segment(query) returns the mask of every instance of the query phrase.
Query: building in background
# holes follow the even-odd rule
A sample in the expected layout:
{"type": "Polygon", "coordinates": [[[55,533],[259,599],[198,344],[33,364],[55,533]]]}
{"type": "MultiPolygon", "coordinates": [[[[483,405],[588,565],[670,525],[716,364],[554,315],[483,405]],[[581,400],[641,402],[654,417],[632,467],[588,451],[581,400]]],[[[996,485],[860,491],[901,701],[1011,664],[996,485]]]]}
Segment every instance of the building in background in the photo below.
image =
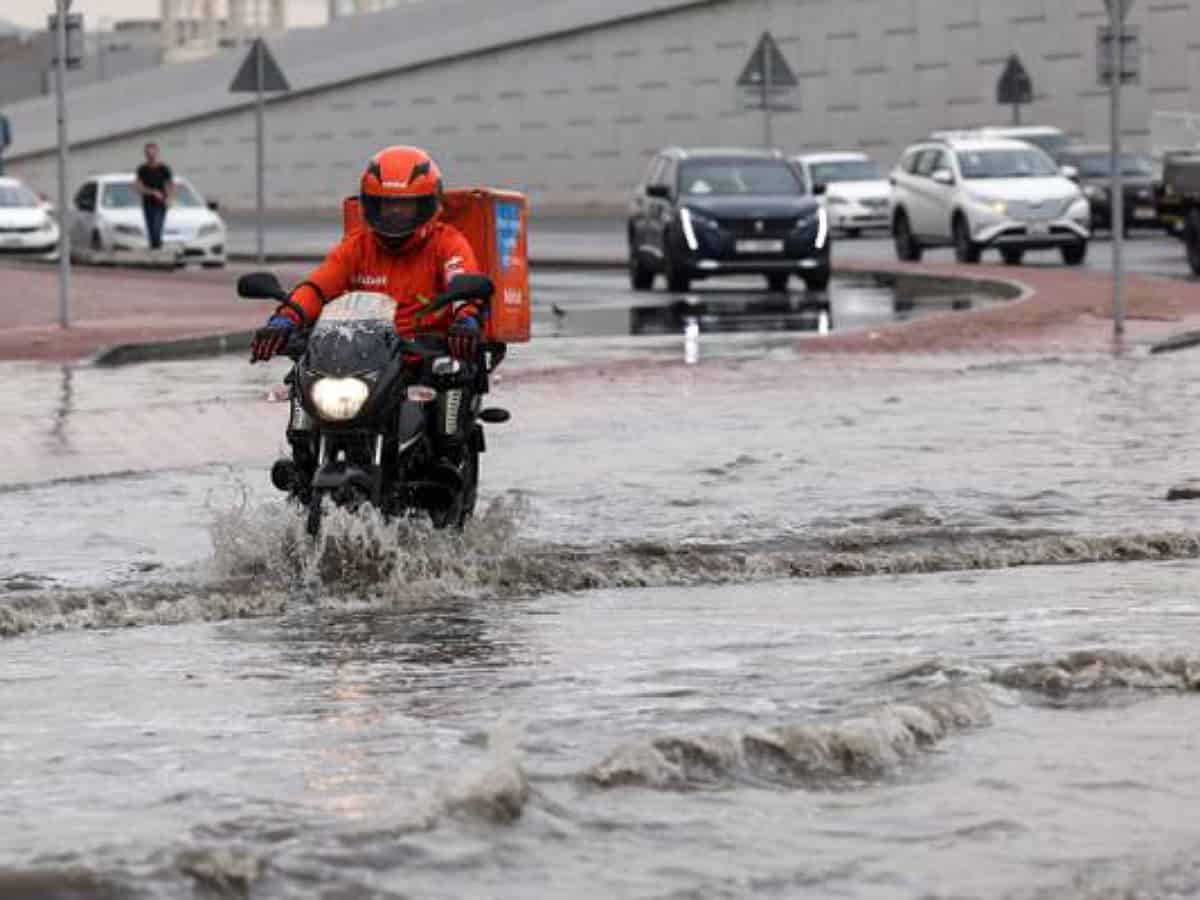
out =
{"type": "Polygon", "coordinates": [[[202,59],[224,49],[240,46],[260,35],[277,37],[287,29],[287,0],[161,0],[160,40],[165,62],[172,63],[202,59]]]}
{"type": "MultiPolygon", "coordinates": [[[[748,107],[737,82],[764,30],[772,32],[798,84],[786,99],[792,111],[774,115],[774,141],[788,153],[841,147],[863,149],[888,166],[907,144],[937,129],[1008,123],[1012,111],[995,103],[996,82],[1011,53],[1019,53],[1034,82],[1034,102],[1024,110],[1025,123],[1058,125],[1074,139],[1104,144],[1109,130],[1109,93],[1097,84],[1096,29],[1108,20],[1102,0],[480,0],[411,1],[379,12],[342,16],[324,28],[291,31],[270,43],[294,90],[269,98],[266,191],[270,207],[332,209],[353,187],[364,162],[375,149],[391,143],[419,143],[431,149],[454,184],[486,183],[521,188],[542,208],[621,207],[640,180],[649,155],[667,145],[757,145],[763,138],[762,114],[748,107]]],[[[147,138],[157,139],[176,168],[229,208],[251,208],[255,195],[253,97],[227,90],[245,51],[226,50],[206,59],[77,89],[71,96],[75,175],[126,165],[147,138]]],[[[1200,113],[1200,0],[1135,4],[1129,22],[1141,28],[1141,83],[1127,89],[1121,126],[1129,147],[1150,149],[1152,111],[1200,113]]],[[[54,184],[54,115],[50,102],[38,99],[8,108],[19,141],[10,149],[10,168],[37,185],[54,184]]]]}

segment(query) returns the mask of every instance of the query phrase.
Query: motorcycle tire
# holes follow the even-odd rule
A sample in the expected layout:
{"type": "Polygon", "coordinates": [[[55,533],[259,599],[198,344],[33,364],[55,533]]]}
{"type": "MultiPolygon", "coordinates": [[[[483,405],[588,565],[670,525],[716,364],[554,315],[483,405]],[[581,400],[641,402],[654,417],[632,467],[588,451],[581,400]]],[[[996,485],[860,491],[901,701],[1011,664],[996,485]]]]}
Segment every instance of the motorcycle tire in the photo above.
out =
{"type": "Polygon", "coordinates": [[[434,528],[439,530],[450,528],[460,531],[464,528],[467,520],[473,517],[476,505],[479,475],[479,450],[473,445],[469,445],[464,453],[463,468],[463,488],[452,503],[445,507],[430,510],[430,515],[434,528]]]}
{"type": "Polygon", "coordinates": [[[319,535],[322,517],[322,503],[325,491],[313,489],[308,502],[306,518],[306,530],[310,537],[315,538],[319,535]]]}

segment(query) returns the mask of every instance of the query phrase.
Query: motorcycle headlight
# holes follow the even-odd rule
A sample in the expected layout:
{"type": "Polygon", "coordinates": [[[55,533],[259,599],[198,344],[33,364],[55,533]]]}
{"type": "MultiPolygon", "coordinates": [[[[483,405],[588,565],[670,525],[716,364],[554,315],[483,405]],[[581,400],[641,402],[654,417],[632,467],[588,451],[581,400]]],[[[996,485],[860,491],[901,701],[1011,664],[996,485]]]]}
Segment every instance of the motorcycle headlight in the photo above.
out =
{"type": "Polygon", "coordinates": [[[324,377],[316,381],[310,388],[310,398],[320,416],[329,421],[344,421],[354,418],[361,410],[370,394],[369,386],[363,381],[357,378],[340,378],[324,377]]]}

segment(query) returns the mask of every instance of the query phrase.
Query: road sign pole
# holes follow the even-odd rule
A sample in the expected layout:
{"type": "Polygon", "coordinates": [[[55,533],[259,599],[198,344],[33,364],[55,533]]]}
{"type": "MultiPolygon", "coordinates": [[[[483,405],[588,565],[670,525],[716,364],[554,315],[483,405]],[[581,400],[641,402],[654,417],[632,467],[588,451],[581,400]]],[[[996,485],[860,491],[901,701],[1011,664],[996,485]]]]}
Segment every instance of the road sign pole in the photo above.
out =
{"type": "Polygon", "coordinates": [[[1119,13],[1112,16],[1113,30],[1110,100],[1111,134],[1111,176],[1110,228],[1112,233],[1114,290],[1113,297],[1114,337],[1119,340],[1123,337],[1125,328],[1124,287],[1124,202],[1121,166],[1121,93],[1123,78],[1123,16],[1119,13]]]}
{"type": "Polygon", "coordinates": [[[264,75],[264,56],[263,47],[260,42],[256,47],[256,69],[257,83],[256,106],[256,257],[258,264],[263,264],[265,260],[264,209],[264,130],[265,108],[264,75]]]}
{"type": "Polygon", "coordinates": [[[770,99],[773,69],[773,53],[769,52],[770,48],[764,54],[762,88],[762,98],[764,121],[764,148],[770,150],[773,145],[773,133],[771,116],[770,99]]]}
{"type": "Polygon", "coordinates": [[[66,23],[69,0],[56,0],[56,18],[54,39],[56,51],[55,79],[57,134],[58,149],[57,158],[59,240],[59,292],[60,326],[65,329],[70,328],[70,237],[67,225],[69,220],[68,212],[69,206],[67,174],[68,140],[65,92],[67,57],[66,23]]]}

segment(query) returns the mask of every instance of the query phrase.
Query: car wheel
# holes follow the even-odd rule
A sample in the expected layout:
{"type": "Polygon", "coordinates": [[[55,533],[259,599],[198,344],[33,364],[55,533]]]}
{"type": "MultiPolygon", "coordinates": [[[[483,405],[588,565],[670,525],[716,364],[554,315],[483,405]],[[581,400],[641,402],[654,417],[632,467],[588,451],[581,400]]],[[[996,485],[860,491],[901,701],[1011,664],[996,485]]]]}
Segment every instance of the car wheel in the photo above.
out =
{"type": "MultiPolygon", "coordinates": [[[[676,263],[672,255],[668,254],[665,261],[665,267],[668,290],[672,292],[687,292],[691,285],[691,278],[686,269],[676,263]]],[[[671,242],[669,234],[665,243],[669,246],[671,242]]]]}
{"type": "Polygon", "coordinates": [[[1200,211],[1194,210],[1188,216],[1183,233],[1188,262],[1194,275],[1200,276],[1200,211]]]}
{"type": "Polygon", "coordinates": [[[960,214],[955,217],[952,228],[954,237],[955,255],[957,262],[964,264],[977,264],[981,257],[981,247],[971,239],[969,226],[964,215],[960,214]]]}
{"type": "Polygon", "coordinates": [[[827,290],[831,279],[831,271],[828,268],[810,273],[806,273],[802,276],[807,290],[816,292],[827,290]]]}
{"type": "Polygon", "coordinates": [[[1016,266],[1022,263],[1025,251],[1021,248],[1000,248],[1001,255],[1005,264],[1012,266],[1016,266]]]}
{"type": "Polygon", "coordinates": [[[766,275],[766,279],[769,291],[774,292],[782,292],[787,290],[790,274],[785,272],[783,273],[770,273],[766,275]]]}
{"type": "Polygon", "coordinates": [[[893,226],[893,236],[897,258],[901,261],[910,262],[919,262],[922,257],[923,250],[918,240],[913,234],[906,214],[902,211],[896,214],[893,226]]]}
{"type": "Polygon", "coordinates": [[[1062,259],[1066,265],[1075,266],[1082,265],[1086,258],[1088,247],[1088,241],[1079,241],[1072,244],[1065,245],[1060,248],[1062,259]]]}
{"type": "Polygon", "coordinates": [[[653,270],[646,267],[639,257],[636,251],[631,247],[629,253],[629,271],[631,288],[636,291],[647,291],[652,290],[655,276],[653,270]]]}

